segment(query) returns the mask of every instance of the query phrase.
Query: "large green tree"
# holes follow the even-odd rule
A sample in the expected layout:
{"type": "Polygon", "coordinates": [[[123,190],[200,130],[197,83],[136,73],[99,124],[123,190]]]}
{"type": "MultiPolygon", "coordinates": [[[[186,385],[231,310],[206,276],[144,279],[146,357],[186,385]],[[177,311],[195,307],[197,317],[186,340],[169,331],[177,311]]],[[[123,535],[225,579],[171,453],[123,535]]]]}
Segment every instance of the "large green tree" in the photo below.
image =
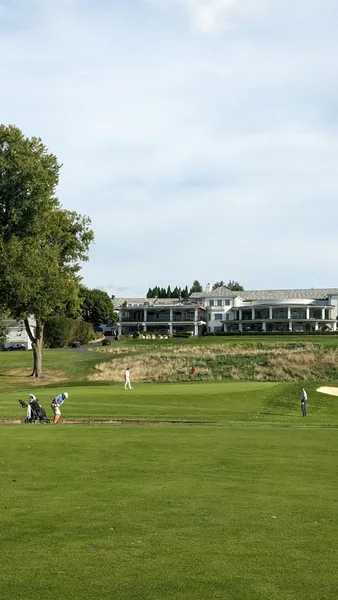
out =
{"type": "Polygon", "coordinates": [[[4,321],[5,317],[6,317],[5,313],[0,310],[0,345],[4,344],[4,343],[6,340],[7,334],[8,332],[5,326],[4,321]]]}
{"type": "Polygon", "coordinates": [[[41,377],[43,373],[42,363],[43,331],[46,319],[51,315],[71,313],[77,314],[80,308],[79,289],[79,280],[80,262],[87,260],[88,249],[93,237],[89,218],[64,209],[55,195],[61,166],[55,156],[46,147],[38,137],[28,138],[15,126],[0,125],[0,304],[4,305],[16,319],[24,319],[27,332],[32,342],[34,362],[32,376],[41,377]],[[36,329],[31,329],[28,319],[30,315],[34,315],[36,322],[36,329]]]}
{"type": "Polygon", "coordinates": [[[84,321],[91,323],[95,328],[102,324],[113,325],[117,320],[117,316],[110,296],[105,291],[98,289],[89,289],[85,287],[81,287],[81,293],[82,317],[84,321]]]}

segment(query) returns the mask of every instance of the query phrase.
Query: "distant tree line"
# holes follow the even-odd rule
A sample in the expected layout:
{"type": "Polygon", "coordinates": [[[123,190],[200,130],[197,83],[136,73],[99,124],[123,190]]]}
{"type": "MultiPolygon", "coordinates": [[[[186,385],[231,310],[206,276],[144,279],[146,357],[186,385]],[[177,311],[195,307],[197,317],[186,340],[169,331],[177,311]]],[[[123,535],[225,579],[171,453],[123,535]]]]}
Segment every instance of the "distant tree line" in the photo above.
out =
{"type": "MultiPolygon", "coordinates": [[[[203,292],[202,286],[198,280],[195,280],[190,288],[186,285],[183,289],[179,286],[173,287],[172,289],[170,285],[166,288],[158,286],[149,289],[147,293],[147,298],[188,298],[192,293],[197,292],[203,292]]],[[[230,279],[227,284],[223,281],[216,282],[212,287],[212,291],[218,288],[223,286],[233,291],[242,291],[244,290],[243,286],[236,281],[230,279]]]]}
{"type": "Polygon", "coordinates": [[[147,298],[180,298],[184,299],[189,297],[193,292],[202,292],[203,288],[198,280],[195,280],[189,290],[188,285],[184,286],[186,287],[176,286],[172,289],[170,285],[166,288],[158,286],[149,289],[147,293],[147,298]]]}
{"type": "Polygon", "coordinates": [[[172,290],[170,284],[167,288],[156,286],[153,288],[149,288],[146,298],[180,298],[178,297],[185,298],[189,298],[189,292],[188,287],[183,288],[176,286],[172,290]]]}

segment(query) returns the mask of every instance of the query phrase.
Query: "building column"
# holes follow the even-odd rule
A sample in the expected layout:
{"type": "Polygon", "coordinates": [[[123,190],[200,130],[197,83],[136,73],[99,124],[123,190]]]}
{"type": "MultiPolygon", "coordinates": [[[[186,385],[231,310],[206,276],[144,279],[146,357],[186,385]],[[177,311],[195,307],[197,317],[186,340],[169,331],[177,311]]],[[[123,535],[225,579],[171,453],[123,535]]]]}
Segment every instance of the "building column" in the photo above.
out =
{"type": "Polygon", "coordinates": [[[252,308],[252,320],[255,320],[255,310],[256,309],[252,308]]]}
{"type": "Polygon", "coordinates": [[[242,328],[242,323],[239,323],[239,330],[241,333],[243,329],[242,328]]]}
{"type": "Polygon", "coordinates": [[[241,322],[242,318],[242,309],[239,309],[239,319],[241,322]]]}
{"type": "Polygon", "coordinates": [[[306,309],[306,320],[309,320],[310,318],[310,309],[308,306],[306,309]]]}
{"type": "Polygon", "coordinates": [[[264,320],[262,323],[262,331],[265,332],[266,332],[266,323],[264,320]]]}
{"type": "Polygon", "coordinates": [[[292,332],[292,321],[289,321],[288,327],[290,332],[291,330],[292,332]]]}
{"type": "Polygon", "coordinates": [[[227,326],[227,325],[225,322],[223,325],[223,330],[226,334],[228,329],[227,326]]]}
{"type": "Polygon", "coordinates": [[[325,320],[325,308],[322,308],[322,320],[325,320]]]}
{"type": "Polygon", "coordinates": [[[272,320],[273,316],[272,309],[273,311],[272,307],[269,307],[269,320],[272,320]]]}
{"type": "Polygon", "coordinates": [[[198,310],[196,307],[194,314],[194,322],[195,320],[194,329],[194,335],[197,336],[199,335],[199,328],[198,323],[199,317],[198,310]]]}
{"type": "Polygon", "coordinates": [[[287,307],[287,318],[290,322],[291,318],[291,308],[289,307],[287,307]]]}
{"type": "Polygon", "coordinates": [[[143,328],[143,332],[147,332],[147,310],[145,307],[144,311],[143,328]]]}
{"type": "Polygon", "coordinates": [[[335,320],[332,325],[332,327],[333,331],[337,331],[337,323],[335,320]]]}
{"type": "Polygon", "coordinates": [[[315,325],[315,331],[318,331],[318,323],[316,320],[315,325]]]}
{"type": "Polygon", "coordinates": [[[173,335],[173,310],[174,309],[170,308],[170,313],[169,330],[169,334],[172,335],[173,335]]]}
{"type": "Polygon", "coordinates": [[[122,332],[122,328],[121,323],[118,323],[118,336],[121,336],[122,332]]]}

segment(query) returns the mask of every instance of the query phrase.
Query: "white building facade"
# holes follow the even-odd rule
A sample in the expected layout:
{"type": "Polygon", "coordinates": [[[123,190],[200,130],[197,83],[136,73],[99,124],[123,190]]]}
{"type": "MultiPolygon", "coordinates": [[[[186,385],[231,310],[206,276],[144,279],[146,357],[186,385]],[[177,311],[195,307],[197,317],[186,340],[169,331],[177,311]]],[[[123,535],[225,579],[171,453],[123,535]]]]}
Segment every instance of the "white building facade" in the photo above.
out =
{"type": "Polygon", "coordinates": [[[165,299],[121,298],[116,298],[114,301],[114,306],[118,313],[118,320],[117,327],[119,335],[134,333],[136,330],[140,333],[161,333],[171,335],[177,335],[184,334],[198,336],[206,332],[207,325],[206,320],[206,316],[207,312],[201,303],[193,300],[165,299]]]}
{"type": "MultiPolygon", "coordinates": [[[[26,330],[25,325],[23,320],[19,321],[12,319],[5,319],[3,322],[7,332],[6,339],[3,345],[7,348],[23,344],[26,348],[28,350],[32,349],[32,344],[26,330]]],[[[33,336],[35,336],[36,322],[34,318],[30,316],[29,321],[30,325],[33,336]]]]}
{"type": "Polygon", "coordinates": [[[338,288],[320,289],[261,290],[234,292],[225,287],[221,287],[205,293],[194,293],[192,296],[195,301],[201,302],[207,311],[207,327],[208,333],[254,333],[298,332],[309,333],[319,331],[336,331],[338,315],[338,288]]]}

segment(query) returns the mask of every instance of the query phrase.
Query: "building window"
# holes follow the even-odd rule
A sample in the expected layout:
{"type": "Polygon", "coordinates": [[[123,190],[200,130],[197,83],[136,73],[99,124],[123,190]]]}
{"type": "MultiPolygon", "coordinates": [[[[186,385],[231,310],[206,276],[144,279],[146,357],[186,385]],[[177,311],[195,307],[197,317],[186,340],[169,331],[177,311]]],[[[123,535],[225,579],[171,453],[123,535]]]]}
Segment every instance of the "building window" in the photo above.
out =
{"type": "Polygon", "coordinates": [[[221,300],[217,300],[216,303],[217,306],[222,306],[223,305],[223,301],[221,300]]]}
{"type": "Polygon", "coordinates": [[[214,305],[214,300],[210,300],[209,302],[209,306],[213,307],[214,305]]]}
{"type": "Polygon", "coordinates": [[[225,300],[224,301],[224,305],[229,306],[230,306],[230,301],[231,300],[227,299],[225,300]]]}
{"type": "Polygon", "coordinates": [[[217,313],[214,315],[214,319],[220,321],[222,320],[222,313],[217,313]]]}

